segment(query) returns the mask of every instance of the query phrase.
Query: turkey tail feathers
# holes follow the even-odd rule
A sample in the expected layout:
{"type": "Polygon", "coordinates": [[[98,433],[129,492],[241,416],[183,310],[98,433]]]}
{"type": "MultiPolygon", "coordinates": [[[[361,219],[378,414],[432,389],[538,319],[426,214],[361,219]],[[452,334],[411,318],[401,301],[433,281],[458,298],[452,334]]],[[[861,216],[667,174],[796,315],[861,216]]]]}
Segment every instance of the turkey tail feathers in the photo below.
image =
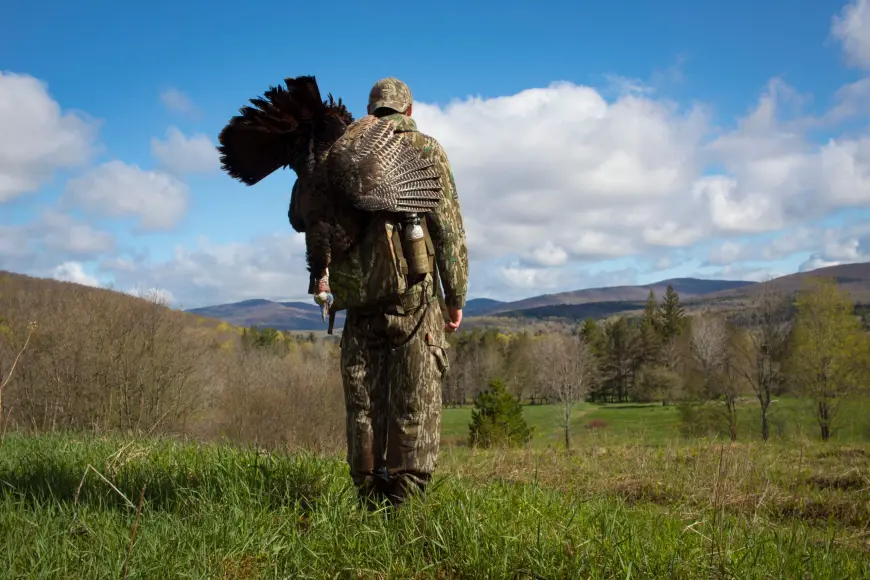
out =
{"type": "Polygon", "coordinates": [[[308,174],[315,164],[354,120],[340,99],[334,100],[331,94],[323,101],[315,76],[301,76],[284,80],[285,86],[269,87],[262,97],[250,99],[250,106],[241,107],[238,115],[231,118],[218,137],[221,169],[232,177],[250,186],[257,183],[278,169],[289,167],[300,176],[308,174]]]}
{"type": "Polygon", "coordinates": [[[395,212],[429,212],[437,206],[443,195],[443,187],[434,160],[423,159],[423,154],[395,132],[395,125],[387,119],[377,119],[370,117],[360,121],[357,127],[337,143],[328,157],[330,175],[336,187],[344,192],[350,202],[359,210],[370,212],[384,211],[395,212]]]}

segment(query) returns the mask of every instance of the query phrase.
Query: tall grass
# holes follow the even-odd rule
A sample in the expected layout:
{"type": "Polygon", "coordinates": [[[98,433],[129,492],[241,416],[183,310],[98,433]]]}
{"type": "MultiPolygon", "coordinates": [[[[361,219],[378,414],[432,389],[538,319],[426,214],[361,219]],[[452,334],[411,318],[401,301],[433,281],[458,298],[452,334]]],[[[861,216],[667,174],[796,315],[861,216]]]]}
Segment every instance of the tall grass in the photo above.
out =
{"type": "Polygon", "coordinates": [[[866,479],[866,456],[858,447],[804,450],[802,485],[788,479],[797,468],[725,446],[684,446],[643,453],[639,447],[605,451],[590,449],[570,455],[555,451],[479,452],[452,450],[446,453],[435,484],[424,503],[413,502],[391,517],[387,511],[368,513],[358,508],[340,456],[270,452],[255,449],[157,439],[80,438],[72,435],[27,436],[11,433],[0,448],[0,565],[7,578],[121,578],[129,548],[128,578],[860,578],[870,575],[870,549],[859,525],[870,509],[857,489],[828,487],[824,501],[841,495],[865,506],[845,519],[836,513],[816,519],[764,509],[777,501],[757,497],[770,492],[762,482],[782,484],[810,502],[812,493],[801,491],[811,475],[852,465],[866,479]],[[634,463],[636,479],[661,492],[657,495],[629,494],[619,485],[634,463]],[[740,493],[754,501],[736,509],[732,501],[740,493]],[[135,538],[130,548],[140,497],[144,497],[135,538]],[[687,476],[697,484],[676,485],[687,476]]]}

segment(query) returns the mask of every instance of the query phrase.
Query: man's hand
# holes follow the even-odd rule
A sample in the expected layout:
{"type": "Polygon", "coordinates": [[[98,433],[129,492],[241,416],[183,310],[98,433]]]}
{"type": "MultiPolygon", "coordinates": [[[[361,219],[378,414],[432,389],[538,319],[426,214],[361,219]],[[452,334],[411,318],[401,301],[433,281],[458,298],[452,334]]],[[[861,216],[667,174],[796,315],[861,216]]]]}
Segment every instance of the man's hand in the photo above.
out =
{"type": "Polygon", "coordinates": [[[458,308],[448,307],[447,310],[451,321],[445,324],[445,332],[452,333],[457,331],[461,323],[462,319],[462,309],[458,308]]]}

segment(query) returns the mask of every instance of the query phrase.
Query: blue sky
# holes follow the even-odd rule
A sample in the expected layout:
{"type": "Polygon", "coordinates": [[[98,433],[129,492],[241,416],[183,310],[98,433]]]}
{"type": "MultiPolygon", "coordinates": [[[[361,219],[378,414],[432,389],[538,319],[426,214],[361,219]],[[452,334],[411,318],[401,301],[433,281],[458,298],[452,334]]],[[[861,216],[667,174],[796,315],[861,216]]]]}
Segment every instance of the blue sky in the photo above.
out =
{"type": "Polygon", "coordinates": [[[363,115],[368,90],[377,78],[395,75],[411,85],[420,129],[441,140],[454,163],[473,256],[470,295],[508,299],[587,286],[643,282],[684,275],[757,279],[836,262],[864,261],[866,208],[870,205],[870,81],[870,6],[866,0],[842,1],[539,3],[446,2],[405,8],[393,16],[357,3],[331,3],[328,10],[273,2],[120,3],[11,1],[0,24],[0,119],[6,129],[0,139],[0,269],[131,288],[159,288],[184,308],[247,298],[305,299],[306,279],[300,244],[285,215],[294,174],[282,171],[249,189],[217,171],[216,135],[242,104],[287,76],[316,74],[322,90],[343,98],[357,116],[363,115]],[[533,208],[543,224],[529,225],[533,208]]]}

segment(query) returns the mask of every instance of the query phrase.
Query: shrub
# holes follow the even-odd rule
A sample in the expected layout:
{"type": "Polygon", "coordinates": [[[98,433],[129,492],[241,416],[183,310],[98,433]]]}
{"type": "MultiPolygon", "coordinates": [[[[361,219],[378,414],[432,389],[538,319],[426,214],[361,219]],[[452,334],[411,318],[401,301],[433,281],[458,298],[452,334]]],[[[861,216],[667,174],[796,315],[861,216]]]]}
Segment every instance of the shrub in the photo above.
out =
{"type": "Polygon", "coordinates": [[[709,436],[714,437],[727,433],[727,426],[724,422],[724,418],[721,410],[712,405],[703,403],[683,403],[678,406],[680,418],[679,429],[682,435],[688,438],[709,436]]]}
{"type": "Polygon", "coordinates": [[[488,387],[475,398],[475,407],[472,411],[472,419],[470,425],[469,446],[489,447],[498,445],[519,446],[528,443],[531,439],[534,429],[528,426],[522,415],[522,409],[518,401],[506,391],[501,379],[495,379],[489,382],[488,387]]]}

